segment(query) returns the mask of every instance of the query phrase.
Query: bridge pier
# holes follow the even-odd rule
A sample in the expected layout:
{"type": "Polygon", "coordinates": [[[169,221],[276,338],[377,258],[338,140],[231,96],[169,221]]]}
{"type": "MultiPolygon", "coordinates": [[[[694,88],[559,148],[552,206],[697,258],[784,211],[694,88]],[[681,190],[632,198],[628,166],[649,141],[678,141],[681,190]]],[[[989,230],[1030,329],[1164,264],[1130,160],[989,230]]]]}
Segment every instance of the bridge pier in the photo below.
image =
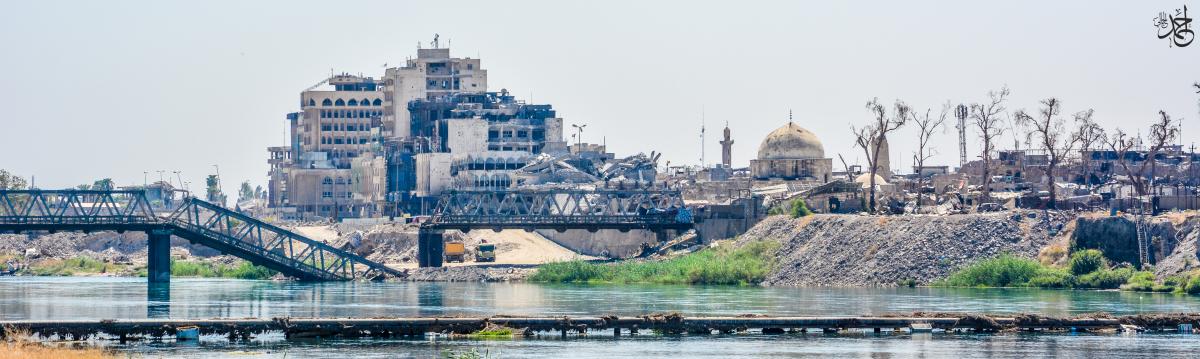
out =
{"type": "Polygon", "coordinates": [[[170,239],[172,231],[168,229],[155,229],[147,232],[148,236],[148,255],[147,278],[150,283],[169,283],[171,270],[170,263],[170,239]]]}
{"type": "Polygon", "coordinates": [[[444,246],[442,231],[422,228],[418,234],[418,245],[417,254],[419,267],[442,267],[444,246]]]}

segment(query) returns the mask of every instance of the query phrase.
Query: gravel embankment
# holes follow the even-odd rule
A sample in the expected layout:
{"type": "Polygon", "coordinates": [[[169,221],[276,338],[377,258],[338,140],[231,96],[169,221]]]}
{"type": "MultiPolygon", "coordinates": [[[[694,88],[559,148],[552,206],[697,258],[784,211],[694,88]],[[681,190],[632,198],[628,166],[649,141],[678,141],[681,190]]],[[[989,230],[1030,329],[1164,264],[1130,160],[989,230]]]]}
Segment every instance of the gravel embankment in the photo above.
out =
{"type": "Polygon", "coordinates": [[[785,216],[775,216],[765,219],[739,238],[739,243],[758,240],[772,240],[780,243],[775,270],[769,274],[763,285],[776,286],[890,286],[908,278],[923,284],[945,277],[955,270],[976,261],[1005,253],[1036,259],[1039,250],[1052,242],[1042,230],[1030,230],[1042,222],[1039,213],[1028,212],[1020,213],[1005,212],[990,214],[931,216],[887,216],[819,215],[796,219],[785,216]]]}

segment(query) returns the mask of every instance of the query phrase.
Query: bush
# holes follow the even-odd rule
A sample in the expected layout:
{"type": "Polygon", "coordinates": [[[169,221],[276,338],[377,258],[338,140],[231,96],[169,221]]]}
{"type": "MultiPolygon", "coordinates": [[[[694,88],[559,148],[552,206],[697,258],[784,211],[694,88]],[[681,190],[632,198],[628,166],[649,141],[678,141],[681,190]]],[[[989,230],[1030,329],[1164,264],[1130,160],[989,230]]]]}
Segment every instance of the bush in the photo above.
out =
{"type": "Polygon", "coordinates": [[[172,260],[171,265],[171,272],[172,276],[189,277],[222,278],[253,279],[266,279],[276,275],[275,271],[243,261],[234,266],[226,265],[204,261],[178,261],[172,260]]]}
{"type": "Polygon", "coordinates": [[[1127,280],[1126,284],[1119,287],[1123,290],[1136,291],[1152,291],[1155,285],[1155,277],[1153,273],[1148,271],[1140,271],[1135,273],[1127,280]]]}
{"type": "Polygon", "coordinates": [[[792,218],[797,218],[807,216],[813,213],[808,209],[805,201],[801,198],[796,198],[791,202],[790,209],[790,214],[792,218]]]}
{"type": "Polygon", "coordinates": [[[1119,288],[1129,280],[1133,276],[1134,272],[1132,268],[1120,268],[1116,269],[1103,269],[1077,277],[1076,286],[1084,288],[1107,289],[1115,289],[1119,288]]]}
{"type": "Polygon", "coordinates": [[[1088,274],[1107,267],[1107,262],[1101,251],[1093,249],[1089,249],[1076,252],[1071,255],[1068,265],[1071,273],[1078,276],[1088,274]]]}
{"type": "Polygon", "coordinates": [[[1025,286],[1041,288],[1057,288],[1062,289],[1076,287],[1077,281],[1076,277],[1072,275],[1065,270],[1061,269],[1047,268],[1042,268],[1036,275],[1027,282],[1025,286]]]}
{"type": "Polygon", "coordinates": [[[572,261],[542,264],[528,280],[536,282],[577,283],[637,283],[682,284],[746,285],[760,283],[766,276],[773,265],[774,252],[778,246],[777,242],[759,241],[736,248],[726,247],[710,248],[671,259],[660,261],[629,261],[613,264],[599,264],[580,261],[572,261]]]}
{"type": "Polygon", "coordinates": [[[1045,281],[1058,276],[1054,273],[1048,273],[1046,268],[1036,261],[1017,257],[1007,254],[1003,254],[998,257],[981,261],[960,270],[936,284],[941,286],[964,287],[1002,287],[1029,286],[1030,280],[1036,277],[1044,277],[1038,281],[1045,281]]]}
{"type": "Polygon", "coordinates": [[[1193,275],[1188,282],[1184,288],[1184,292],[1191,294],[1200,294],[1200,275],[1193,275]]]}
{"type": "Polygon", "coordinates": [[[122,268],[118,266],[85,256],[79,256],[63,260],[51,260],[36,264],[24,270],[28,274],[39,276],[69,276],[79,274],[96,274],[116,272],[122,268]]]}

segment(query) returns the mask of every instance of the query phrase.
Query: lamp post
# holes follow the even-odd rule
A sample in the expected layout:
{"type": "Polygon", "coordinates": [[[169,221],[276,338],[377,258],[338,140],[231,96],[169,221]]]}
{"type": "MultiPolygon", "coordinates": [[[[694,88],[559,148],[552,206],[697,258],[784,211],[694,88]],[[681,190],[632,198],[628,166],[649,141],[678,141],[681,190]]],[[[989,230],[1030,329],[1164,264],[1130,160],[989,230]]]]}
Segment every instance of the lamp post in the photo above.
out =
{"type": "Polygon", "coordinates": [[[583,129],[588,125],[586,124],[580,125],[576,124],[572,124],[572,127],[576,128],[578,136],[576,137],[577,141],[577,146],[581,145],[582,139],[582,133],[583,129]]]}

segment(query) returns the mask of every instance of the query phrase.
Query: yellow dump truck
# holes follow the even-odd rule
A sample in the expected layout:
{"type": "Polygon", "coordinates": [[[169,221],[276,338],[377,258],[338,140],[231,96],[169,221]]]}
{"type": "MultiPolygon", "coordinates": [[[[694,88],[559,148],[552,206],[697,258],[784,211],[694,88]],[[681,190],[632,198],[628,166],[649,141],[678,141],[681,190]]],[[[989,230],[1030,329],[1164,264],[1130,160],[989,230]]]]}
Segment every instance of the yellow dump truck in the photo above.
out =
{"type": "Polygon", "coordinates": [[[444,257],[446,262],[464,262],[466,253],[465,244],[461,242],[446,242],[444,245],[444,257]]]}
{"type": "Polygon", "coordinates": [[[495,244],[480,244],[478,247],[478,253],[476,256],[476,262],[495,262],[496,258],[495,253],[495,244]]]}

